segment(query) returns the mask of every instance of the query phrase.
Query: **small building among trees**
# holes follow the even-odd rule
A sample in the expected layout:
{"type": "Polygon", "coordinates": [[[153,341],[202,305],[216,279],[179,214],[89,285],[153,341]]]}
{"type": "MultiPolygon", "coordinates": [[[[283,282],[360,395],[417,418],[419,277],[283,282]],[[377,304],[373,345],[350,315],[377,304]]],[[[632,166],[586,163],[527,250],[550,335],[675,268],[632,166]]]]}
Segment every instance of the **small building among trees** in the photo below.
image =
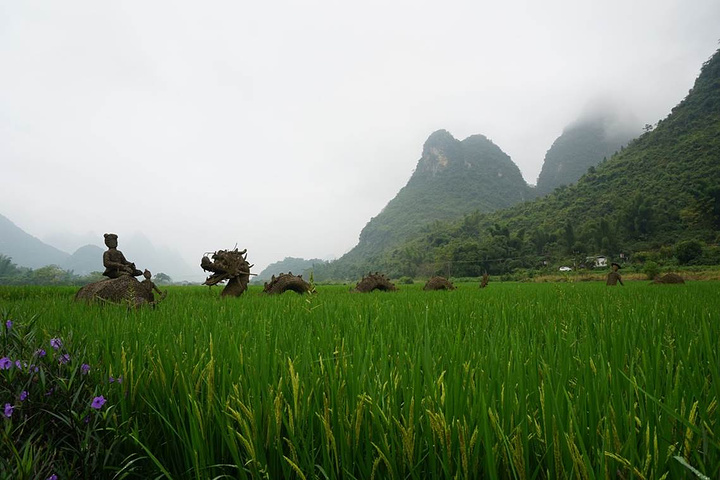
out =
{"type": "Polygon", "coordinates": [[[607,257],[602,255],[598,256],[591,256],[586,258],[586,265],[591,266],[594,268],[600,268],[607,267],[607,257]]]}

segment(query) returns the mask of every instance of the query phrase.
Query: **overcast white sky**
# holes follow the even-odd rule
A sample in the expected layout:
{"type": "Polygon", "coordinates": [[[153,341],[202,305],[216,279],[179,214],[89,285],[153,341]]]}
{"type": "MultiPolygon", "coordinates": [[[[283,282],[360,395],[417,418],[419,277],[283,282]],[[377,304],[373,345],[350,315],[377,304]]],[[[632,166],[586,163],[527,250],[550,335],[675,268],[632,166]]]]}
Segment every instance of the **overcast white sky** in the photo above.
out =
{"type": "Polygon", "coordinates": [[[686,95],[702,65],[720,45],[720,2],[716,0],[494,1],[283,1],[271,2],[217,1],[0,1],[0,212],[33,235],[46,239],[59,233],[75,234],[117,232],[121,238],[141,230],[157,245],[173,246],[194,266],[205,251],[238,246],[247,249],[256,271],[285,256],[314,257],[339,256],[356,244],[359,231],[407,182],[429,134],[442,127],[460,139],[478,132],[489,137],[514,159],[528,182],[535,183],[546,151],[565,126],[596,98],[609,98],[632,109],[642,123],[655,123],[686,95]]]}

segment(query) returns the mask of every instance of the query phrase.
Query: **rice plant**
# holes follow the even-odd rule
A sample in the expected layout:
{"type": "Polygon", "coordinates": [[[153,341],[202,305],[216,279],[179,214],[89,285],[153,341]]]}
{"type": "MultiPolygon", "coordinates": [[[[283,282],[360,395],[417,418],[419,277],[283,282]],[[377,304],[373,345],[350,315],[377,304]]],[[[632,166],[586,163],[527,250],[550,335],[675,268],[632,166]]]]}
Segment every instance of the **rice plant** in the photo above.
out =
{"type": "Polygon", "coordinates": [[[1,288],[0,297],[5,314],[17,319],[36,317],[37,336],[81,339],[86,357],[106,369],[104,376],[124,379],[114,409],[121,475],[143,478],[410,478],[588,478],[668,478],[720,475],[718,404],[720,396],[720,302],[717,282],[678,286],[650,286],[636,282],[615,290],[596,283],[570,284],[494,284],[480,291],[475,284],[459,284],[456,291],[423,292],[420,285],[404,286],[394,293],[350,294],[344,286],[320,286],[316,295],[265,296],[254,286],[241,298],[221,299],[217,290],[190,287],[174,288],[159,308],[134,310],[72,303],[73,288],[1,288]]]}

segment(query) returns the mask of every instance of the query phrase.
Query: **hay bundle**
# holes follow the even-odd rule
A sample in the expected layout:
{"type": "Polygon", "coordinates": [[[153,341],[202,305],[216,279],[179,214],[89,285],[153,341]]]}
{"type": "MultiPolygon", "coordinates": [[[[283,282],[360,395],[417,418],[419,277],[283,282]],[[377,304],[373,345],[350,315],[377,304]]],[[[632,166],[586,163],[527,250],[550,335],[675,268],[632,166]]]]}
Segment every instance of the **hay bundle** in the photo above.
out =
{"type": "Polygon", "coordinates": [[[659,276],[654,279],[652,283],[655,284],[685,284],[684,279],[680,276],[673,273],[669,273],[661,277],[659,276]]]}
{"type": "Polygon", "coordinates": [[[429,279],[423,288],[423,290],[427,291],[434,290],[453,290],[457,288],[452,283],[444,277],[440,276],[436,276],[429,279]]]}

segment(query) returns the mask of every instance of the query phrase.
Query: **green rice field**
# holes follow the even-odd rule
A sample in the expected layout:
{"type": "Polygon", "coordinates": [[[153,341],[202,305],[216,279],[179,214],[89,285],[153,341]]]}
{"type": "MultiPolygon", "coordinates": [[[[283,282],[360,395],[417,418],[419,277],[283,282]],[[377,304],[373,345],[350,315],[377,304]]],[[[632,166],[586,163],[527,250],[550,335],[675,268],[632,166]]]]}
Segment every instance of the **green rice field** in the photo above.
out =
{"type": "MultiPolygon", "coordinates": [[[[106,398],[100,424],[117,439],[107,453],[106,478],[424,479],[429,478],[549,479],[564,478],[593,479],[720,478],[720,282],[694,282],[684,285],[651,285],[638,281],[614,288],[591,282],[571,284],[492,283],[482,291],[477,284],[460,284],[456,291],[424,292],[421,284],[408,285],[393,293],[350,294],[347,286],[321,286],[311,297],[289,293],[270,297],[254,286],[240,298],[221,299],[217,287],[172,287],[160,307],[131,310],[111,305],[97,306],[73,303],[74,288],[0,287],[0,314],[16,328],[32,322],[37,343],[49,346],[50,338],[62,339],[75,364],[88,363],[95,394],[106,398]]],[[[13,417],[3,418],[5,452],[12,450],[10,433],[22,422],[22,404],[12,398],[0,398],[0,406],[15,402],[13,417]]],[[[7,389],[14,389],[9,370],[1,371],[7,389]]],[[[40,448],[42,432],[33,440],[40,448]]]]}

